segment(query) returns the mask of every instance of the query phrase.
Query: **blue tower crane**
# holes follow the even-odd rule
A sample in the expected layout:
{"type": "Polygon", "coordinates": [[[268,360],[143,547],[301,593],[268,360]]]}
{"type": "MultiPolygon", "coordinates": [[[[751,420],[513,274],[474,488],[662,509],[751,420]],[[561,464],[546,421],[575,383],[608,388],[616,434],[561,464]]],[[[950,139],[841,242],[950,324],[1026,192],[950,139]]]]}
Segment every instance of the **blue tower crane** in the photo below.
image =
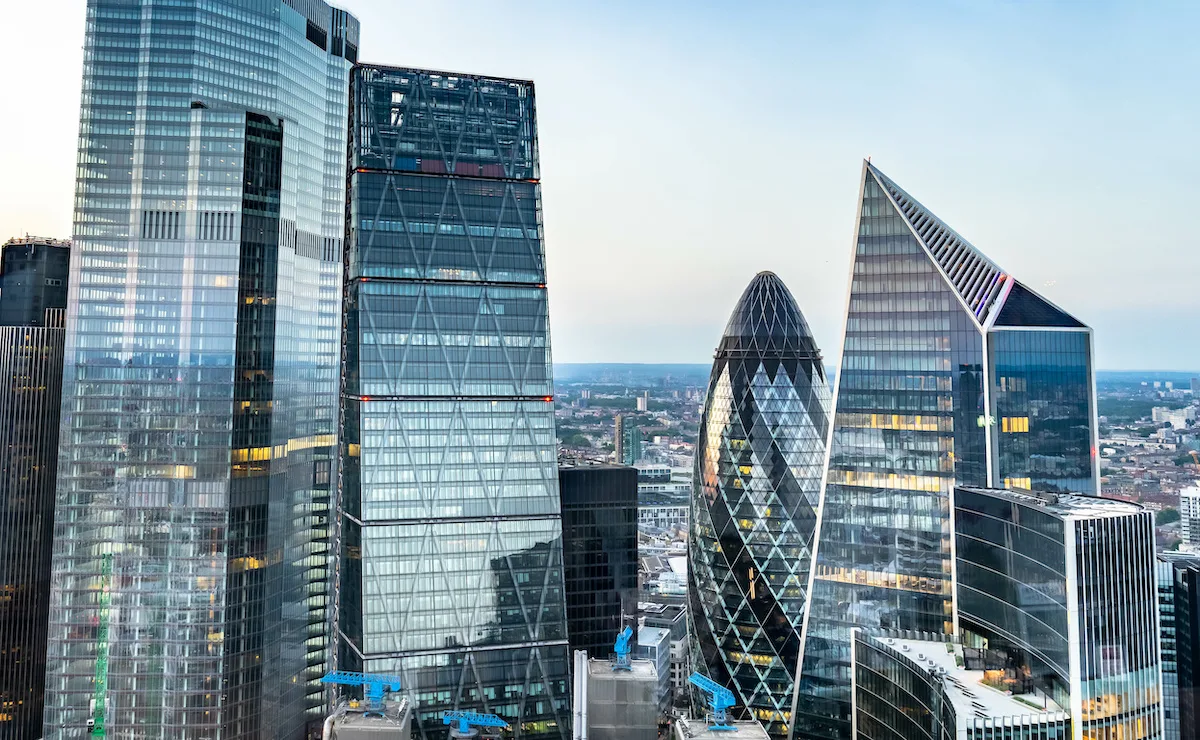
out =
{"type": "Polygon", "coordinates": [[[707,729],[717,731],[734,731],[738,729],[730,724],[726,710],[735,705],[734,695],[731,691],[700,673],[693,673],[689,678],[689,682],[708,695],[708,703],[712,710],[712,714],[708,717],[711,723],[707,729]]]}
{"type": "Polygon", "coordinates": [[[452,726],[452,737],[470,737],[474,734],[471,727],[481,727],[508,728],[508,724],[495,714],[483,714],[470,711],[453,710],[444,712],[442,719],[444,725],[457,725],[456,727],[452,726]]]}
{"type": "Polygon", "coordinates": [[[401,688],[401,679],[395,676],[371,674],[345,671],[331,671],[321,678],[321,683],[337,684],[348,686],[364,686],[365,714],[376,714],[383,716],[385,707],[384,702],[385,693],[399,692],[401,688]]]}
{"type": "Polygon", "coordinates": [[[631,627],[626,626],[618,635],[614,645],[614,651],[616,655],[615,661],[612,667],[615,670],[623,670],[632,671],[630,654],[632,649],[630,645],[630,641],[633,633],[631,627]]]}

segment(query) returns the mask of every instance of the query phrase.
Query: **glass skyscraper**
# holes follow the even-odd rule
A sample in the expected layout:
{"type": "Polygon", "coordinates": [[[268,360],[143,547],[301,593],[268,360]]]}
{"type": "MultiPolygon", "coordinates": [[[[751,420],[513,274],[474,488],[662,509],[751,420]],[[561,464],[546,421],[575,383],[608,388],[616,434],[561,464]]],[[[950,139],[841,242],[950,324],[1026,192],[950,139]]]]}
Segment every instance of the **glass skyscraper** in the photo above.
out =
{"type": "Polygon", "coordinates": [[[8,240],[0,250],[0,519],[0,740],[41,737],[55,484],[58,449],[64,334],[70,242],[31,237],[8,240]]]}
{"type": "Polygon", "coordinates": [[[1099,492],[1091,330],[1008,275],[875,167],[864,163],[853,267],[828,464],[822,497],[816,565],[812,572],[812,602],[805,628],[802,675],[796,694],[796,734],[803,737],[845,737],[849,734],[850,628],[949,632],[953,629],[949,493],[955,484],[1055,491],[1099,492]]]}
{"type": "Polygon", "coordinates": [[[990,653],[1004,655],[1017,677],[1070,712],[1074,739],[1133,738],[1152,740],[1164,737],[1158,599],[1153,512],[1133,503],[1087,496],[960,488],[953,493],[957,616],[964,644],[987,648],[990,653]]]}
{"type": "Polygon", "coordinates": [[[110,738],[300,738],[323,718],[321,676],[329,658],[329,515],[337,473],[338,377],[348,71],[357,58],[358,22],[319,0],[89,0],[66,345],[46,690],[45,737],[81,737],[90,723],[101,724],[110,738]]]}
{"type": "Polygon", "coordinates": [[[776,275],[766,271],[755,276],[735,307],[716,352],[698,437],[691,506],[688,573],[693,667],[734,691],[739,703],[775,737],[787,737],[812,549],[829,418],[830,390],[820,353],[795,299],[776,275]]]}
{"type": "Polygon", "coordinates": [[[625,625],[636,621],[638,612],[638,471],[630,467],[563,458],[558,466],[563,534],[565,596],[568,624],[568,637],[572,652],[585,649],[591,658],[606,659],[612,652],[616,637],[625,625]]]}
{"type": "Polygon", "coordinates": [[[564,599],[563,555],[533,83],[525,81],[364,65],[352,73],[343,396],[344,437],[340,520],[339,667],[400,676],[415,701],[420,737],[442,737],[441,712],[456,708],[500,714],[521,738],[562,738],[570,733],[568,637],[564,599]]]}

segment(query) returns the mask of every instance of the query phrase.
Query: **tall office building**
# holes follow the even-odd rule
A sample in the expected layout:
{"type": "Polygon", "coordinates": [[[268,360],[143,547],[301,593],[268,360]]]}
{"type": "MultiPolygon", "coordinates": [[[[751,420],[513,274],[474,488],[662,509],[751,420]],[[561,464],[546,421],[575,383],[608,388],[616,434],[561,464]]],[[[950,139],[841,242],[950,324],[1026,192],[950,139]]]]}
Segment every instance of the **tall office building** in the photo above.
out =
{"type": "Polygon", "coordinates": [[[586,461],[561,460],[558,473],[559,477],[563,538],[565,594],[568,634],[571,650],[585,650],[593,658],[608,658],[619,630],[637,619],[638,565],[638,472],[635,468],[586,461]]]}
{"type": "Polygon", "coordinates": [[[694,667],[734,691],[739,703],[776,737],[787,736],[812,549],[829,418],[830,390],[819,351],[795,299],[776,275],[766,271],[755,276],[735,307],[716,352],[698,438],[691,505],[689,548],[689,607],[694,667]]]}
{"type": "Polygon", "coordinates": [[[958,634],[855,631],[855,723],[858,736],[886,740],[906,738],[978,738],[1092,740],[1099,738],[1164,739],[1163,712],[1152,512],[1135,504],[1089,496],[957,487],[953,493],[953,535],[955,543],[955,616],[958,634]]]}
{"type": "Polygon", "coordinates": [[[352,72],[343,396],[344,450],[340,524],[339,661],[342,668],[401,675],[417,707],[416,725],[421,737],[442,737],[441,711],[456,708],[500,714],[521,738],[564,738],[570,731],[568,635],[564,599],[563,555],[533,84],[525,81],[366,65],[352,72]]]}
{"type": "Polygon", "coordinates": [[[640,427],[629,423],[628,418],[622,415],[617,415],[614,420],[614,446],[616,463],[620,465],[631,466],[643,458],[644,438],[640,427]]]}
{"type": "Polygon", "coordinates": [[[1029,687],[1070,712],[1074,740],[1098,738],[1163,738],[1163,718],[1160,644],[1153,513],[1134,503],[1081,495],[959,488],[953,492],[953,534],[955,541],[956,615],[963,642],[1003,656],[1012,680],[1029,687]]]}
{"type": "Polygon", "coordinates": [[[234,738],[299,738],[322,721],[321,674],[328,660],[329,512],[336,472],[339,340],[348,73],[357,56],[358,20],[317,0],[89,0],[62,411],[45,712],[46,738],[79,737],[89,721],[101,724],[109,737],[234,738]]]}
{"type": "Polygon", "coordinates": [[[796,733],[808,737],[845,737],[849,734],[850,634],[851,628],[951,631],[949,494],[955,484],[1097,493],[1098,479],[1091,330],[1008,275],[876,168],[864,163],[847,318],[811,589],[812,604],[805,627],[804,662],[796,698],[796,733]]]}
{"type": "Polygon", "coordinates": [[[1197,689],[1200,684],[1200,555],[1161,552],[1157,565],[1159,570],[1159,597],[1164,715],[1165,719],[1164,730],[1166,740],[1196,740],[1200,735],[1200,719],[1197,715],[1197,689]]]}
{"type": "Polygon", "coordinates": [[[55,481],[57,467],[65,316],[70,250],[70,242],[28,237],[8,240],[0,249],[0,461],[0,593],[0,740],[41,737],[55,481]]]}

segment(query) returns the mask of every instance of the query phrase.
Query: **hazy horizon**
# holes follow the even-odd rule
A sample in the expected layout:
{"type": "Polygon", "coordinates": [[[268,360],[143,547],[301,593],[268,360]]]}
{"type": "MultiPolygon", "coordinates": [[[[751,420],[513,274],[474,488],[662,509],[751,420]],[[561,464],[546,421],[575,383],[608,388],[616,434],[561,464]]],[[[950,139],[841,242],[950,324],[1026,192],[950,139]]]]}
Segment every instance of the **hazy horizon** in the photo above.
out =
{"type": "MultiPolygon", "coordinates": [[[[536,81],[553,350],[560,362],[706,363],[738,296],[758,270],[774,270],[793,291],[827,359],[838,356],[862,163],[864,156],[1006,270],[1095,329],[1098,368],[1199,368],[1200,252],[1187,219],[1198,190],[1191,173],[1200,157],[1192,143],[1200,102],[1186,92],[1200,58],[1191,36],[1200,6],[1098,3],[1082,5],[967,2],[729,5],[526,2],[519,7],[476,1],[420,5],[378,0],[341,0],[361,20],[364,61],[526,78],[536,81]]],[[[11,71],[0,85],[11,112],[0,121],[0,240],[27,232],[55,238],[70,235],[86,0],[45,0],[6,8],[13,33],[0,58],[11,71]]]]}

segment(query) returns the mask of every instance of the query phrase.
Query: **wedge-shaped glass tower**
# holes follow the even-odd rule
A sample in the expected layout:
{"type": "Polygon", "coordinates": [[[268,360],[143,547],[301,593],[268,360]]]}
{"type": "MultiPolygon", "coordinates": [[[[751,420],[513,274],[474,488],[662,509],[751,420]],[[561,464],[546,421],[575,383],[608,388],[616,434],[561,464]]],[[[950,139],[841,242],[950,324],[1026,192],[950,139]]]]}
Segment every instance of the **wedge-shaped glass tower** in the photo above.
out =
{"type": "Polygon", "coordinates": [[[850,628],[950,632],[954,623],[949,493],[955,485],[1098,493],[1092,330],[1011,277],[868,162],[864,169],[844,343],[811,588],[812,600],[805,626],[801,678],[797,684],[795,737],[849,737],[850,628]]]}
{"type": "Polygon", "coordinates": [[[776,275],[765,271],[754,278],[733,312],[716,353],[699,436],[691,510],[690,564],[691,641],[696,668],[734,690],[739,702],[776,737],[787,736],[821,479],[829,421],[830,391],[821,356],[794,298],[776,275]]]}

